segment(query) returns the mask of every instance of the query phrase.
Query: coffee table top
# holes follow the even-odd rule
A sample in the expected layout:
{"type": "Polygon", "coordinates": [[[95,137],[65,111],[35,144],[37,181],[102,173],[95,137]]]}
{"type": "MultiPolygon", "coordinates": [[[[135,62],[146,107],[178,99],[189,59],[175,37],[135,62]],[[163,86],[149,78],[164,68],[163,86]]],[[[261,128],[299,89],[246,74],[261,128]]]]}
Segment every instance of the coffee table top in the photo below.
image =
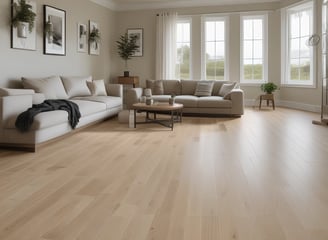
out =
{"type": "Polygon", "coordinates": [[[133,109],[140,110],[158,111],[167,111],[178,110],[183,108],[183,104],[175,103],[172,105],[168,104],[170,103],[165,103],[155,102],[155,103],[151,105],[147,105],[144,103],[137,103],[133,104],[133,109]]]}

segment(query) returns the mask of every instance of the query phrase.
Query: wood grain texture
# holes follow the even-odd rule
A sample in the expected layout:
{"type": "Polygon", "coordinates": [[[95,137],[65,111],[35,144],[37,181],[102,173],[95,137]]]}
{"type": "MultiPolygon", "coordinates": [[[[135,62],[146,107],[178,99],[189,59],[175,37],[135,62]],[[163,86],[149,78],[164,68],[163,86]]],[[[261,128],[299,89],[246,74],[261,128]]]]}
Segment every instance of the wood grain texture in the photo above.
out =
{"type": "Polygon", "coordinates": [[[233,240],[237,239],[250,240],[328,240],[328,128],[311,124],[312,120],[318,118],[316,114],[280,108],[275,111],[248,109],[242,118],[212,118],[184,117],[184,122],[175,125],[174,132],[157,125],[143,125],[136,129],[128,128],[126,124],[119,124],[115,118],[93,126],[43,147],[36,153],[0,150],[0,240],[109,240],[233,240]]]}

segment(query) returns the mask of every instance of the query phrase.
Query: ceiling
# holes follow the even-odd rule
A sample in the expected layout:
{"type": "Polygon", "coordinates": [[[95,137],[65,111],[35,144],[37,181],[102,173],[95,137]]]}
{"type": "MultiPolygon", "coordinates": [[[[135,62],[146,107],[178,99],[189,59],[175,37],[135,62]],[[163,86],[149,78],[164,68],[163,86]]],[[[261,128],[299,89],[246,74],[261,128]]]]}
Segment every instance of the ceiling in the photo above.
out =
{"type": "Polygon", "coordinates": [[[245,4],[255,3],[276,2],[280,2],[280,0],[91,0],[91,1],[114,10],[122,11],[127,10],[155,9],[166,8],[174,8],[187,7],[185,6],[192,7],[210,6],[217,5],[222,5],[245,4]]]}

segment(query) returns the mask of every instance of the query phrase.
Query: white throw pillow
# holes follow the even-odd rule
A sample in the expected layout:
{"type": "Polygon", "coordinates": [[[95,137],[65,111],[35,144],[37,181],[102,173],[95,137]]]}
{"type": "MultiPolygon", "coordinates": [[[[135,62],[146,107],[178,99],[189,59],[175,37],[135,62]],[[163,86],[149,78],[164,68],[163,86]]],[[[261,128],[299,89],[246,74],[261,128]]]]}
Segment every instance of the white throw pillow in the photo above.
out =
{"type": "Polygon", "coordinates": [[[93,80],[92,83],[92,95],[97,96],[107,96],[107,92],[106,91],[104,80],[103,79],[101,80],[93,80]]]}
{"type": "Polygon", "coordinates": [[[229,93],[231,92],[231,90],[235,88],[236,84],[236,82],[232,82],[234,83],[226,83],[222,85],[219,91],[218,95],[222,97],[223,97],[229,93]]]}
{"type": "Polygon", "coordinates": [[[46,99],[68,99],[68,95],[67,95],[60,77],[56,76],[51,76],[53,77],[41,78],[28,78],[22,77],[22,83],[24,88],[29,89],[33,89],[38,93],[42,93],[44,94],[46,99]]]}
{"type": "Polygon", "coordinates": [[[70,98],[78,96],[89,96],[92,94],[91,93],[86,83],[92,81],[92,77],[90,76],[88,77],[61,77],[62,80],[67,93],[69,97],[70,98]]]}

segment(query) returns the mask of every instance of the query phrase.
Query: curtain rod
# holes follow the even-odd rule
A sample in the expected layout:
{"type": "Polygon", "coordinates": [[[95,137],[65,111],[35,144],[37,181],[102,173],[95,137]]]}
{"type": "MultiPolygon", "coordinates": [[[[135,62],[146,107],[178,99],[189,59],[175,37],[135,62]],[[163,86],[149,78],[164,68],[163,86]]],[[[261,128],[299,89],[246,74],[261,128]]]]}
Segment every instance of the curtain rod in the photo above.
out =
{"type": "MultiPolygon", "coordinates": [[[[256,13],[270,12],[274,12],[278,10],[274,10],[270,9],[268,10],[257,10],[241,11],[231,11],[215,12],[208,13],[194,14],[177,14],[180,16],[199,16],[208,15],[225,14],[234,14],[239,13],[243,14],[248,13],[253,13],[258,12],[256,13]]],[[[157,12],[156,16],[160,16],[159,12],[158,14],[157,12]]]]}

